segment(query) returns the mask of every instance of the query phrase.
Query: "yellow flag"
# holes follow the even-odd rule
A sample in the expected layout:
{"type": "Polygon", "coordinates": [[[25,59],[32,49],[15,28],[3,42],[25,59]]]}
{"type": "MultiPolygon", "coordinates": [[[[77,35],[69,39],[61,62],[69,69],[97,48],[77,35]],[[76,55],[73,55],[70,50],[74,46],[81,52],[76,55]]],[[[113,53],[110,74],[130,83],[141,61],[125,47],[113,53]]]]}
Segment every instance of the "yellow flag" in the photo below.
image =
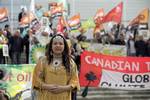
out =
{"type": "Polygon", "coordinates": [[[140,12],[138,16],[131,21],[129,25],[140,24],[148,23],[149,17],[149,10],[150,9],[146,8],[140,12]]]}

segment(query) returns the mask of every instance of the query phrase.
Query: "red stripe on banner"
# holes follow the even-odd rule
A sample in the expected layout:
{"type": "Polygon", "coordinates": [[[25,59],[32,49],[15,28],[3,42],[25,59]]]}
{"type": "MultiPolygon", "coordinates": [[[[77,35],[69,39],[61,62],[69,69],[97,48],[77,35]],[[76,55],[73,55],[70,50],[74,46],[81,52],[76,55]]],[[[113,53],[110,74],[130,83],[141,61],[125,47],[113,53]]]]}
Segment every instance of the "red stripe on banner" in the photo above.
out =
{"type": "Polygon", "coordinates": [[[89,52],[85,51],[84,54],[84,56],[82,60],[81,58],[81,63],[83,60],[87,66],[91,65],[89,66],[94,66],[94,65],[98,67],[102,67],[104,69],[115,71],[123,72],[128,73],[139,73],[150,72],[150,58],[148,57],[125,57],[113,56],[98,54],[93,52],[89,52]]]}

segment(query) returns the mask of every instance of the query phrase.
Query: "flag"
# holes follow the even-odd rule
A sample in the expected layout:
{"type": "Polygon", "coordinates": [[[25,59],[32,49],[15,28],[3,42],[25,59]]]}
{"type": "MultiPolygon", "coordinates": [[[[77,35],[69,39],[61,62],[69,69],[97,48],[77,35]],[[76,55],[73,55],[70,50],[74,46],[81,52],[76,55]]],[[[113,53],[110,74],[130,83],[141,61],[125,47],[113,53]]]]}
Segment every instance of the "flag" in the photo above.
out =
{"type": "Polygon", "coordinates": [[[96,24],[96,25],[93,31],[93,37],[96,38],[97,38],[97,34],[102,33],[102,30],[104,33],[104,28],[103,24],[96,24]]]}
{"type": "Polygon", "coordinates": [[[34,15],[35,13],[35,1],[33,0],[31,0],[30,5],[30,10],[34,15]]]}
{"type": "Polygon", "coordinates": [[[102,9],[98,9],[98,12],[97,10],[95,17],[94,15],[94,20],[95,24],[99,24],[103,22],[104,16],[104,10],[102,9]]]}
{"type": "Polygon", "coordinates": [[[53,8],[50,9],[51,17],[53,18],[58,17],[63,15],[63,3],[62,3],[58,4],[58,5],[53,7],[53,8]]]}
{"type": "Polygon", "coordinates": [[[81,27],[80,14],[76,14],[78,15],[75,15],[68,20],[68,24],[71,30],[76,30],[80,28],[81,27]]]}
{"type": "Polygon", "coordinates": [[[115,22],[120,23],[121,21],[123,9],[123,2],[120,3],[109,12],[108,12],[107,16],[106,14],[103,21],[106,22],[114,21],[115,22]]]}
{"type": "Polygon", "coordinates": [[[93,37],[97,38],[96,37],[96,34],[102,32],[100,31],[104,30],[103,24],[104,16],[104,10],[102,9],[98,9],[98,11],[97,11],[95,16],[94,17],[94,21],[96,25],[93,31],[93,37]]]}
{"type": "Polygon", "coordinates": [[[4,8],[0,8],[0,23],[7,21],[8,21],[8,12],[7,8],[3,7],[4,8]]]}
{"type": "Polygon", "coordinates": [[[129,25],[142,24],[147,24],[149,20],[149,9],[147,8],[144,9],[138,14],[139,15],[135,17],[129,24],[129,25]]]}
{"type": "Polygon", "coordinates": [[[53,8],[54,7],[55,7],[59,4],[56,2],[50,2],[49,5],[49,10],[53,8]]]}
{"type": "Polygon", "coordinates": [[[20,23],[19,23],[21,27],[29,27],[30,24],[31,29],[36,30],[40,29],[41,26],[39,21],[38,20],[32,12],[28,13],[27,15],[23,16],[20,23]]]}
{"type": "Polygon", "coordinates": [[[34,18],[35,20],[35,17],[31,11],[30,13],[29,13],[22,17],[20,24],[23,25],[23,24],[27,24],[31,23],[34,18]]]}

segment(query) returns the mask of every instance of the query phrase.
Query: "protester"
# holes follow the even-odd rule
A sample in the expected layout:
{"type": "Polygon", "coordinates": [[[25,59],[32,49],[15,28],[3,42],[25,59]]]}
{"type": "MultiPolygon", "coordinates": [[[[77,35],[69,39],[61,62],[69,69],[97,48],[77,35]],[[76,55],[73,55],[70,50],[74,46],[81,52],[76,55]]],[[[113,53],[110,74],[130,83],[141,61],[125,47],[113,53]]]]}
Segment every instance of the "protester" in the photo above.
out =
{"type": "Polygon", "coordinates": [[[30,34],[32,34],[32,30],[30,29],[26,32],[28,33],[24,36],[23,41],[23,43],[25,47],[25,51],[26,59],[26,64],[29,64],[29,55],[30,47],[29,49],[30,45],[30,34]]]}
{"type": "Polygon", "coordinates": [[[143,38],[143,35],[139,35],[138,38],[139,39],[135,42],[136,56],[139,57],[144,57],[146,54],[146,44],[143,38]]]}
{"type": "Polygon", "coordinates": [[[150,37],[147,41],[146,46],[146,56],[149,57],[150,57],[150,37]]]}
{"type": "Polygon", "coordinates": [[[21,64],[21,54],[23,51],[23,39],[20,34],[20,30],[16,30],[14,34],[10,40],[10,44],[11,50],[10,48],[12,55],[12,64],[21,64]]]}
{"type": "Polygon", "coordinates": [[[0,30],[0,64],[5,64],[5,57],[3,55],[3,45],[8,43],[8,41],[7,37],[3,34],[3,30],[1,28],[0,30]]]}
{"type": "Polygon", "coordinates": [[[72,90],[79,90],[79,82],[77,68],[75,64],[71,58],[70,53],[67,42],[66,41],[64,37],[59,34],[53,36],[48,45],[47,44],[46,57],[41,57],[37,63],[35,69],[34,69],[32,85],[34,89],[38,91],[37,95],[37,99],[40,100],[71,100],[71,94],[72,90]]]}

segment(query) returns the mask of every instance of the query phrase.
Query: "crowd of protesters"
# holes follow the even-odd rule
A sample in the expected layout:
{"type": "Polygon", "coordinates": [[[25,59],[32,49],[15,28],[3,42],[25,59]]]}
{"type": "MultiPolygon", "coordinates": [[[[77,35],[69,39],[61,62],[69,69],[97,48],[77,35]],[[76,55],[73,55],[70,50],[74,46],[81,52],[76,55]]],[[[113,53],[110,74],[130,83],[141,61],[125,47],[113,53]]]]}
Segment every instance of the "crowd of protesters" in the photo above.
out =
{"type": "MultiPolygon", "coordinates": [[[[125,45],[127,48],[127,56],[147,57],[150,57],[150,38],[146,40],[143,39],[143,35],[139,34],[138,29],[137,27],[131,26],[126,27],[122,24],[114,24],[110,31],[103,30],[99,32],[93,33],[96,35],[94,36],[93,36],[97,43],[108,44],[121,45],[125,45]]],[[[11,64],[21,64],[21,55],[24,51],[26,55],[26,58],[25,56],[26,62],[24,63],[28,64],[29,62],[29,60],[30,44],[38,44],[39,42],[35,35],[36,31],[37,30],[32,29],[28,29],[26,30],[26,34],[23,34],[23,33],[26,28],[19,27],[18,29],[14,30],[13,34],[10,30],[10,26],[9,25],[5,25],[4,28],[0,28],[0,64],[4,64],[7,63],[7,58],[3,56],[3,52],[2,47],[3,44],[7,44],[8,45],[9,53],[9,57],[11,60],[11,64]]],[[[80,54],[82,53],[83,49],[79,43],[81,41],[86,41],[86,37],[84,34],[84,29],[83,29],[79,31],[79,35],[75,37],[72,35],[70,35],[69,31],[66,31],[66,27],[64,27],[64,33],[62,33],[66,38],[71,40],[72,45],[71,48],[71,52],[72,56],[78,64],[77,65],[81,64],[80,63],[80,54]]],[[[43,25],[43,31],[41,32],[43,36],[47,36],[50,37],[57,33],[56,26],[53,22],[51,17],[46,14],[48,13],[43,13],[41,16],[40,13],[42,8],[41,6],[37,6],[36,9],[37,15],[39,19],[43,20],[48,19],[49,21],[45,27],[43,25]]],[[[23,7],[22,10],[18,15],[18,23],[20,22],[22,17],[27,13],[23,7]]]]}
{"type": "MultiPolygon", "coordinates": [[[[13,33],[9,30],[11,26],[7,24],[3,27],[0,28],[0,64],[7,64],[8,62],[8,58],[10,59],[11,64],[22,64],[21,59],[22,61],[22,56],[21,58],[22,53],[25,53],[25,64],[29,64],[30,45],[38,44],[40,40],[37,39],[36,34],[36,30],[29,28],[27,29],[23,27],[20,27],[14,30],[13,33]],[[7,45],[8,47],[8,56],[9,57],[3,55],[3,45],[7,45]],[[24,31],[26,31],[26,34],[23,34],[24,31]]],[[[93,36],[96,43],[108,44],[113,45],[122,45],[126,46],[127,50],[127,56],[142,57],[150,57],[150,38],[145,40],[142,34],[140,34],[138,30],[139,30],[138,27],[132,26],[125,27],[123,24],[114,24],[112,28],[108,31],[104,30],[94,33],[95,36],[93,36]]],[[[72,58],[73,58],[77,65],[78,71],[80,71],[80,56],[84,49],[79,43],[81,41],[86,41],[87,39],[85,35],[84,36],[85,30],[81,29],[78,36],[71,35],[69,30],[68,32],[66,27],[64,27],[64,32],[62,33],[67,40],[68,38],[71,42],[71,46],[70,49],[72,58]]],[[[40,12],[42,12],[42,8],[41,6],[37,6],[36,8],[36,12],[37,16],[40,20],[41,21],[43,26],[41,26],[43,31],[41,31],[41,34],[45,37],[51,37],[56,34],[58,33],[55,25],[50,16],[45,13],[41,14],[40,12]],[[44,21],[47,20],[49,21],[44,21]]],[[[18,15],[18,23],[20,23],[22,17],[27,13],[23,7],[18,15]]],[[[0,92],[0,97],[5,97],[1,94],[0,92]]],[[[76,96],[72,96],[72,98],[74,97],[76,98],[76,96]]],[[[76,100],[75,99],[71,99],[74,100],[76,100]]]]}
{"type": "MultiPolygon", "coordinates": [[[[122,25],[118,24],[115,24],[111,29],[111,30],[112,31],[108,32],[103,31],[102,34],[103,32],[105,33],[101,35],[101,33],[102,32],[96,33],[96,38],[97,42],[99,42],[105,44],[123,45],[125,45],[127,49],[127,56],[131,56],[144,57],[150,57],[150,38],[146,39],[144,39],[144,36],[142,32],[141,34],[138,28],[139,27],[132,26],[124,27],[123,23],[122,25]]],[[[147,34],[149,34],[148,32],[147,34]]]]}

